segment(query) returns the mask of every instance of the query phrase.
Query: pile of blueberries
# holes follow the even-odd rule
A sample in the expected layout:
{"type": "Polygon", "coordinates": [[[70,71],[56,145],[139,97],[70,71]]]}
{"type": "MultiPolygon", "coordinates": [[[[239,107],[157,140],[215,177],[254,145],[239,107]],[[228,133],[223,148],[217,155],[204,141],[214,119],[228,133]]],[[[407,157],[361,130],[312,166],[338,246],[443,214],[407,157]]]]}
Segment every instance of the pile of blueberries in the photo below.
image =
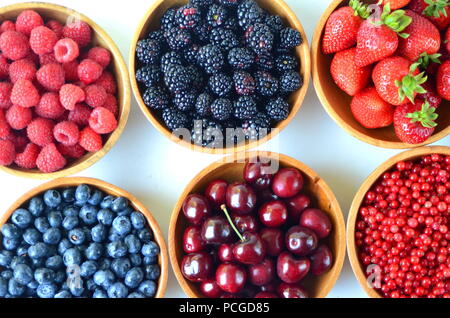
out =
{"type": "Polygon", "coordinates": [[[76,187],[49,190],[42,194],[34,197],[13,213],[8,222],[1,228],[2,242],[0,249],[0,297],[9,298],[73,298],[146,298],[155,297],[161,270],[158,264],[159,246],[154,241],[153,233],[142,213],[134,210],[127,198],[108,195],[96,188],[84,184],[76,187]]]}

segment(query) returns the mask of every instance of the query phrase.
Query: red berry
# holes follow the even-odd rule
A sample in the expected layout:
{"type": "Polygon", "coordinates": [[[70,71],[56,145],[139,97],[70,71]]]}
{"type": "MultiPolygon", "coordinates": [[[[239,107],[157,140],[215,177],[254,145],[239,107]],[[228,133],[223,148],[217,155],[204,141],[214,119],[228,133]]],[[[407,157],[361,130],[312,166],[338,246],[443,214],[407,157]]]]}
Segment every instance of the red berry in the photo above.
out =
{"type": "Polygon", "coordinates": [[[114,115],[108,110],[102,107],[96,107],[92,112],[89,120],[89,124],[92,129],[96,132],[100,134],[107,134],[113,132],[117,127],[117,121],[114,115]]]}
{"type": "Polygon", "coordinates": [[[0,139],[8,139],[10,135],[11,131],[11,129],[5,118],[4,110],[0,109],[0,139]]]}
{"type": "Polygon", "coordinates": [[[30,46],[34,53],[40,55],[52,52],[55,45],[58,39],[56,33],[50,29],[44,26],[40,26],[35,28],[31,31],[30,40],[30,46]]]}
{"type": "Polygon", "coordinates": [[[39,116],[44,118],[53,119],[57,119],[61,117],[64,113],[65,109],[60,102],[58,93],[50,92],[43,94],[39,103],[35,108],[35,113],[39,116]]]}
{"type": "Polygon", "coordinates": [[[21,168],[26,169],[33,169],[37,167],[36,162],[38,156],[41,150],[41,148],[33,143],[29,143],[26,147],[25,149],[22,153],[18,153],[15,159],[15,164],[21,168]]]}
{"type": "Polygon", "coordinates": [[[67,146],[63,144],[58,144],[57,146],[59,151],[64,157],[74,159],[78,159],[82,157],[86,154],[86,150],[78,144],[77,144],[73,146],[67,146]]]}
{"type": "Polygon", "coordinates": [[[6,31],[0,35],[0,49],[2,52],[3,56],[9,59],[14,60],[18,60],[24,58],[28,55],[30,51],[30,47],[28,39],[24,34],[14,31],[6,31]]]}
{"type": "Polygon", "coordinates": [[[38,91],[31,81],[27,80],[19,80],[14,84],[11,95],[11,99],[12,103],[27,108],[36,106],[40,100],[40,96],[38,91]]]}
{"type": "Polygon", "coordinates": [[[62,37],[63,33],[63,26],[59,21],[55,20],[49,20],[46,24],[47,27],[53,31],[56,35],[59,40],[62,37]]]}
{"type": "Polygon", "coordinates": [[[117,92],[117,84],[113,74],[108,71],[104,71],[103,73],[97,81],[96,84],[103,86],[108,94],[113,94],[114,96],[117,92]]]}
{"type": "Polygon", "coordinates": [[[0,82],[0,109],[5,109],[9,108],[12,104],[10,99],[13,86],[11,83],[7,82],[0,82]]]}
{"type": "Polygon", "coordinates": [[[39,56],[39,64],[42,66],[49,64],[58,63],[58,62],[55,57],[54,53],[47,53],[49,54],[44,54],[39,56]]]}
{"type": "Polygon", "coordinates": [[[37,166],[39,170],[45,173],[50,173],[58,171],[65,167],[67,163],[66,159],[60,153],[55,145],[56,144],[51,143],[43,148],[40,153],[36,161],[37,166]]]}
{"type": "Polygon", "coordinates": [[[11,64],[9,68],[9,75],[12,83],[16,83],[19,79],[29,80],[32,81],[35,79],[36,73],[36,67],[34,63],[29,59],[28,58],[24,58],[16,61],[11,64]]]}
{"type": "Polygon", "coordinates": [[[44,24],[44,22],[41,16],[36,12],[32,10],[23,10],[19,15],[16,20],[16,30],[28,36],[30,36],[31,33],[34,28],[45,25],[44,24]]]}
{"type": "Polygon", "coordinates": [[[15,24],[14,22],[9,20],[6,20],[2,22],[0,26],[0,34],[7,31],[16,31],[15,24]]]}
{"type": "Polygon", "coordinates": [[[9,64],[7,59],[0,53],[0,79],[6,79],[8,78],[9,70],[10,65],[9,64]]]}
{"type": "Polygon", "coordinates": [[[91,152],[96,152],[102,149],[103,145],[103,142],[101,136],[94,131],[94,130],[89,127],[86,127],[80,134],[80,139],[79,143],[86,151],[91,152]]]}
{"type": "Polygon", "coordinates": [[[25,129],[32,120],[32,112],[29,107],[28,109],[20,106],[14,105],[8,109],[6,113],[6,119],[11,128],[17,130],[25,129]]]}
{"type": "Polygon", "coordinates": [[[59,123],[54,127],[53,133],[56,140],[62,144],[63,144],[67,146],[73,146],[77,144],[79,140],[80,133],[78,127],[74,122],[68,121],[64,121],[59,123]]]}
{"type": "Polygon", "coordinates": [[[29,140],[39,146],[44,147],[50,144],[54,141],[53,134],[54,123],[51,120],[43,118],[37,118],[30,123],[27,128],[27,133],[29,140]]]}
{"type": "Polygon", "coordinates": [[[84,101],[85,99],[85,94],[83,89],[78,86],[71,84],[67,84],[63,85],[60,91],[60,101],[62,105],[62,106],[68,110],[74,110],[76,104],[77,104],[84,101]]]}
{"type": "Polygon", "coordinates": [[[91,108],[85,104],[81,103],[76,105],[75,106],[74,110],[70,111],[68,117],[69,120],[74,122],[80,126],[81,127],[88,126],[89,124],[89,120],[92,110],[92,108],[91,108]]]}
{"type": "Polygon", "coordinates": [[[103,72],[103,69],[101,65],[100,65],[96,62],[90,59],[85,59],[79,64],[78,69],[78,76],[81,81],[86,85],[91,84],[95,82],[99,79],[103,72]]]}
{"type": "Polygon", "coordinates": [[[36,75],[38,81],[46,90],[55,92],[59,91],[65,82],[65,75],[63,67],[59,64],[47,64],[41,67],[38,71],[36,75]]]}
{"type": "Polygon", "coordinates": [[[86,23],[82,21],[77,21],[66,25],[63,29],[63,36],[67,38],[69,38],[75,41],[80,47],[84,47],[88,45],[91,41],[91,30],[90,26],[86,23]]]}
{"type": "Polygon", "coordinates": [[[86,86],[85,91],[86,96],[85,103],[94,108],[103,106],[106,101],[107,97],[107,95],[106,91],[102,86],[93,84],[95,85],[86,86]]]}
{"type": "Polygon", "coordinates": [[[65,76],[66,82],[75,82],[79,81],[78,72],[78,66],[79,64],[77,60],[74,60],[74,61],[62,64],[65,72],[65,76]]]}
{"type": "Polygon", "coordinates": [[[11,165],[14,161],[16,154],[14,144],[9,140],[0,140],[0,166],[7,166],[11,165]]]}
{"type": "Polygon", "coordinates": [[[111,60],[111,53],[107,49],[100,47],[94,47],[89,50],[89,51],[87,55],[87,58],[93,60],[99,64],[104,68],[105,68],[110,64],[111,60]]]}
{"type": "Polygon", "coordinates": [[[77,43],[71,39],[69,38],[66,38],[59,40],[54,47],[54,51],[56,60],[61,63],[66,63],[71,62],[77,59],[79,55],[79,47],[77,43]]]}
{"type": "Polygon", "coordinates": [[[113,113],[116,118],[118,117],[119,109],[116,97],[115,96],[111,94],[107,94],[107,98],[106,98],[105,102],[102,107],[106,108],[107,109],[112,113],[113,113]]]}

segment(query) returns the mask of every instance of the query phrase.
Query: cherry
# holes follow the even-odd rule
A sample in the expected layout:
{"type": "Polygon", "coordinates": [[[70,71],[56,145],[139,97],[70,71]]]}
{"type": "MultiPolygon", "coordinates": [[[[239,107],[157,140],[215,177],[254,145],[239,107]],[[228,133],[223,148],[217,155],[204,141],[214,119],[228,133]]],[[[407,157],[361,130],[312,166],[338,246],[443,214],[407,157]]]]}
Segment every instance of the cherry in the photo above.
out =
{"type": "Polygon", "coordinates": [[[238,265],[230,263],[225,263],[218,266],[216,273],[216,282],[220,288],[224,291],[228,293],[234,294],[238,293],[242,290],[246,283],[247,279],[247,275],[246,270],[242,267],[238,265]]]}
{"type": "Polygon", "coordinates": [[[266,250],[265,245],[263,241],[258,234],[247,232],[243,234],[241,242],[235,244],[233,248],[233,253],[235,260],[241,263],[248,265],[254,265],[258,264],[262,262],[266,254],[266,250]]]}
{"type": "Polygon", "coordinates": [[[234,183],[229,185],[227,189],[226,200],[227,205],[231,210],[232,212],[237,214],[242,215],[248,214],[252,212],[256,206],[257,198],[255,191],[248,185],[244,183],[234,183]]]}
{"type": "Polygon", "coordinates": [[[333,262],[333,256],[331,251],[326,245],[322,245],[318,247],[318,249],[310,256],[311,264],[311,271],[313,275],[319,276],[327,272],[331,269],[333,262]]]}
{"type": "Polygon", "coordinates": [[[222,244],[219,248],[218,253],[218,257],[221,262],[234,262],[233,247],[231,244],[222,244]]]}
{"type": "Polygon", "coordinates": [[[288,216],[286,205],[281,201],[273,201],[267,203],[263,205],[259,211],[260,220],[265,226],[270,227],[279,227],[285,224],[287,220],[288,216]]]}
{"type": "Polygon", "coordinates": [[[307,293],[302,286],[295,284],[291,284],[283,283],[279,285],[278,290],[278,294],[283,298],[308,298],[308,294],[307,293]]]}
{"type": "Polygon", "coordinates": [[[301,256],[306,256],[315,250],[318,246],[318,238],[316,234],[308,228],[298,226],[294,226],[288,231],[286,235],[286,246],[289,251],[296,255],[301,256]]]}
{"type": "Polygon", "coordinates": [[[308,228],[314,231],[318,235],[320,239],[326,238],[330,234],[332,229],[332,225],[330,220],[328,216],[322,211],[318,209],[307,209],[302,213],[300,220],[300,225],[304,227],[308,228]]]}
{"type": "Polygon", "coordinates": [[[188,254],[192,253],[196,253],[204,250],[206,246],[206,242],[202,239],[201,230],[199,227],[195,226],[190,226],[185,230],[183,238],[183,247],[184,251],[188,254]]]}
{"type": "Polygon", "coordinates": [[[211,279],[201,282],[200,289],[203,295],[209,298],[218,298],[222,296],[223,295],[223,291],[218,285],[215,280],[211,279]]]}
{"type": "Polygon", "coordinates": [[[263,292],[277,293],[277,289],[278,285],[282,282],[278,279],[277,275],[270,283],[260,287],[260,290],[263,292]]]}
{"type": "Polygon", "coordinates": [[[275,257],[277,256],[284,250],[285,246],[285,239],[284,235],[282,231],[278,229],[269,228],[265,228],[260,231],[260,235],[261,239],[264,241],[266,247],[266,251],[268,255],[275,257]]]}
{"type": "Polygon", "coordinates": [[[274,279],[276,272],[274,263],[271,259],[267,258],[261,263],[256,265],[249,266],[249,279],[252,284],[256,286],[263,286],[269,284],[274,279]]]}
{"type": "Polygon", "coordinates": [[[296,196],[302,189],[304,185],[304,180],[302,175],[297,169],[291,168],[286,168],[281,170],[276,174],[272,183],[272,189],[275,195],[282,198],[290,198],[296,196]]]}
{"type": "Polygon", "coordinates": [[[264,189],[266,190],[259,191],[257,195],[258,195],[258,202],[262,204],[266,203],[270,201],[275,201],[281,199],[273,193],[271,189],[264,189]]]}
{"type": "Polygon", "coordinates": [[[244,169],[244,177],[245,181],[255,187],[255,189],[260,190],[268,189],[271,185],[274,175],[271,171],[271,165],[259,162],[255,163],[247,163],[244,169]]]}
{"type": "Polygon", "coordinates": [[[277,261],[277,272],[280,279],[286,283],[291,284],[297,283],[301,281],[309,273],[310,267],[310,261],[305,258],[296,259],[294,256],[287,252],[283,252],[285,253],[280,254],[277,261]]]}
{"type": "Polygon", "coordinates": [[[298,195],[290,199],[286,200],[286,205],[288,209],[290,220],[292,222],[298,224],[300,220],[300,217],[303,211],[304,211],[311,206],[311,200],[307,195],[301,194],[298,195]]]}
{"type": "Polygon", "coordinates": [[[215,180],[209,184],[205,192],[205,195],[208,200],[217,208],[226,203],[226,194],[228,186],[227,182],[223,180],[215,180]]]}
{"type": "Polygon", "coordinates": [[[275,293],[265,292],[261,292],[259,293],[254,297],[257,298],[279,298],[278,295],[274,294],[275,293]]]}
{"type": "Polygon", "coordinates": [[[201,282],[211,277],[213,269],[213,259],[209,254],[202,252],[198,253],[190,254],[183,258],[181,266],[182,272],[185,278],[193,282],[201,282]]]}
{"type": "Polygon", "coordinates": [[[189,222],[195,225],[200,225],[203,220],[208,217],[211,213],[210,209],[209,204],[206,198],[200,195],[192,194],[187,197],[183,204],[182,210],[185,216],[189,222]]]}
{"type": "Polygon", "coordinates": [[[205,242],[209,244],[222,244],[232,242],[235,236],[232,229],[230,225],[226,219],[220,216],[215,216],[217,217],[212,217],[207,219],[204,223],[202,227],[202,237],[205,242]]]}
{"type": "Polygon", "coordinates": [[[259,229],[259,226],[257,220],[251,215],[246,215],[242,216],[238,215],[236,215],[232,217],[232,219],[237,228],[241,233],[248,232],[257,233],[259,229]]]}

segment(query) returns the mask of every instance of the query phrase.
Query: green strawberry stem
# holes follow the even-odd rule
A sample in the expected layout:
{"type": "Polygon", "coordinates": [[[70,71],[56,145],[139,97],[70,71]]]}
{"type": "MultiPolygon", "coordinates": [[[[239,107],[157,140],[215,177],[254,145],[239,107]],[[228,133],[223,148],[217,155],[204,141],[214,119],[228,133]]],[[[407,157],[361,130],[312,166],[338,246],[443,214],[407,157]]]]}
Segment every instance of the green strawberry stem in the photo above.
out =
{"type": "Polygon", "coordinates": [[[368,19],[371,13],[369,9],[367,4],[362,3],[361,1],[355,0],[350,0],[349,2],[349,6],[354,10],[354,14],[355,16],[359,16],[363,19],[368,19]]]}
{"type": "Polygon", "coordinates": [[[236,233],[239,238],[242,241],[240,242],[245,242],[245,240],[241,233],[239,231],[236,227],[232,220],[230,215],[227,209],[225,204],[224,203],[221,207],[222,210],[226,216],[227,219],[230,225],[236,233]]]}
{"type": "Polygon", "coordinates": [[[381,19],[377,21],[372,21],[373,24],[378,25],[385,25],[397,33],[400,37],[404,38],[408,38],[409,34],[405,33],[401,33],[412,23],[412,18],[406,15],[404,10],[397,10],[391,13],[390,4],[388,3],[383,7],[383,11],[381,15],[381,19]]]}
{"type": "Polygon", "coordinates": [[[414,123],[419,122],[423,127],[428,128],[433,128],[437,126],[437,123],[435,122],[438,118],[439,117],[437,113],[435,113],[436,109],[436,108],[430,106],[429,102],[425,101],[422,106],[421,110],[416,112],[407,114],[406,117],[411,119],[411,123],[414,123]]]}
{"type": "Polygon", "coordinates": [[[405,76],[400,80],[395,81],[395,85],[399,88],[398,93],[400,102],[404,101],[405,97],[409,99],[410,102],[414,104],[414,97],[415,93],[422,94],[428,93],[421,85],[425,83],[428,79],[424,72],[414,76],[413,73],[417,68],[421,64],[415,63],[411,65],[409,74],[405,76]]]}
{"type": "Polygon", "coordinates": [[[431,63],[442,64],[442,63],[439,58],[443,55],[438,53],[430,55],[426,52],[425,52],[421,54],[420,57],[417,62],[422,69],[425,70],[428,68],[431,63]]]}
{"type": "Polygon", "coordinates": [[[423,12],[423,14],[429,17],[433,17],[440,18],[442,13],[444,17],[447,17],[447,13],[446,9],[450,4],[449,0],[425,0],[425,1],[428,5],[423,12]]]}

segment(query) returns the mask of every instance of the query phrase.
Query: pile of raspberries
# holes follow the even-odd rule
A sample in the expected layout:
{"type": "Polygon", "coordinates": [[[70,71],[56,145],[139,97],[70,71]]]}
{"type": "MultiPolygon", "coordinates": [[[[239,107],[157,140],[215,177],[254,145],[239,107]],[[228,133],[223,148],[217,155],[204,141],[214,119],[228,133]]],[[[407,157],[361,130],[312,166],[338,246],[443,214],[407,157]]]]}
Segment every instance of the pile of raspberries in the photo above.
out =
{"type": "Polygon", "coordinates": [[[46,21],[34,10],[24,10],[15,21],[5,20],[0,24],[0,165],[27,170],[39,169],[42,173],[52,173],[62,169],[72,162],[82,157],[88,152],[98,152],[110,134],[117,128],[118,102],[116,98],[117,84],[114,75],[108,70],[111,60],[111,54],[106,48],[90,46],[92,30],[86,22],[76,21],[64,25],[54,19],[46,21]]]}

